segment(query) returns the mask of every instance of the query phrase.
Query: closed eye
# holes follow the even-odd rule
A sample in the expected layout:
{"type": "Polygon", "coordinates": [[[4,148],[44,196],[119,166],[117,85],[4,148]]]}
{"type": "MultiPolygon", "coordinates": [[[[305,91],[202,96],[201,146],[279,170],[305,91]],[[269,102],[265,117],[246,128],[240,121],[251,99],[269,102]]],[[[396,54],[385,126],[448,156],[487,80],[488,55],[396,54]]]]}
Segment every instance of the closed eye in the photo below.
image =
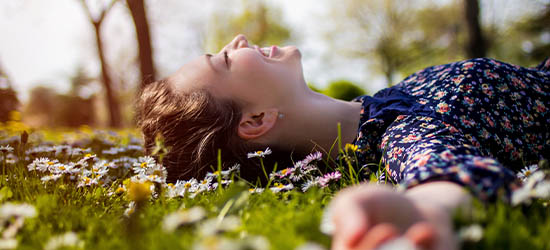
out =
{"type": "Polygon", "coordinates": [[[226,65],[229,69],[229,60],[227,51],[224,51],[224,56],[226,65]]]}

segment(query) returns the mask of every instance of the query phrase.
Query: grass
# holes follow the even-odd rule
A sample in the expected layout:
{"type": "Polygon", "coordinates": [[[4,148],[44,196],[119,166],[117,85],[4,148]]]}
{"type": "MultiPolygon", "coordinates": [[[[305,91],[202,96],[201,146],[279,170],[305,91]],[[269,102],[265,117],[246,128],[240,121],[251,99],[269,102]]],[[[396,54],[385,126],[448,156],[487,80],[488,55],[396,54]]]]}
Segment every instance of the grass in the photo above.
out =
{"type": "MultiPolygon", "coordinates": [[[[319,231],[324,209],[339,189],[357,183],[359,174],[352,167],[353,157],[345,159],[334,168],[342,171],[342,178],[326,180],[326,187],[318,185],[302,193],[298,182],[276,180],[272,185],[273,191],[269,188],[260,193],[251,193],[251,187],[237,180],[235,172],[224,176],[218,173],[212,181],[210,188],[200,191],[199,184],[193,184],[198,190],[180,189],[185,191],[174,196],[174,187],[153,179],[152,175],[162,176],[163,172],[149,173],[148,177],[135,177],[134,168],[144,165],[138,145],[139,141],[128,131],[113,133],[86,129],[67,132],[39,131],[31,133],[26,140],[15,127],[0,131],[0,145],[14,147],[13,151],[0,153],[2,168],[5,173],[0,190],[0,207],[9,204],[31,204],[35,209],[35,215],[27,217],[12,237],[5,237],[8,228],[17,226],[17,220],[25,215],[9,217],[0,211],[0,248],[4,248],[9,240],[15,240],[18,249],[38,249],[60,245],[68,245],[72,248],[99,249],[295,249],[307,243],[329,248],[331,237],[319,231]],[[63,175],[55,180],[43,181],[42,177],[54,174],[55,170],[44,171],[28,170],[29,163],[46,156],[51,163],[56,159],[62,164],[76,163],[80,161],[88,162],[88,166],[81,167],[78,173],[63,175]],[[166,229],[165,217],[175,213],[181,221],[176,229],[166,229]],[[106,166],[107,172],[100,177],[101,170],[92,170],[101,160],[118,163],[106,166]],[[190,209],[201,207],[204,215],[191,220],[190,209]],[[61,240],[57,237],[69,232],[75,233],[76,239],[61,240]],[[90,170],[87,175],[92,182],[97,177],[98,184],[86,184],[83,170],[90,170]],[[283,186],[295,183],[291,191],[278,191],[277,185],[283,186]],[[76,148],[89,149],[72,155],[67,152],[76,148]],[[53,145],[70,145],[64,154],[61,146],[54,150],[53,145]],[[231,182],[218,188],[212,188],[212,183],[231,182]],[[117,153],[105,153],[114,147],[121,150],[117,153]],[[87,160],[88,154],[97,155],[87,160]],[[42,144],[42,151],[36,150],[42,144]]],[[[547,199],[533,199],[530,204],[511,206],[499,202],[488,204],[476,203],[469,216],[455,217],[456,232],[473,225],[480,225],[483,233],[481,238],[463,236],[462,249],[550,249],[550,213],[547,199]]],[[[316,170],[289,173],[282,171],[288,166],[280,166],[276,175],[304,174],[302,183],[324,175],[316,170]]],[[[371,177],[376,172],[380,173],[379,166],[373,163],[371,177]]]]}

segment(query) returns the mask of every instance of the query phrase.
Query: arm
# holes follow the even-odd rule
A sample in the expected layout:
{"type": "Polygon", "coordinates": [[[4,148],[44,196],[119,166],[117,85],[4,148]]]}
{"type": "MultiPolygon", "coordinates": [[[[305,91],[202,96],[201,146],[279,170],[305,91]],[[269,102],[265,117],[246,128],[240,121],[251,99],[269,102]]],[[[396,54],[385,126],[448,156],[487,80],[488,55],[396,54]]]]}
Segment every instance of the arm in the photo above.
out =
{"type": "Polygon", "coordinates": [[[460,185],[450,182],[440,181],[423,184],[410,189],[405,193],[396,192],[388,187],[366,184],[346,189],[338,194],[331,205],[334,228],[333,249],[373,249],[396,237],[403,236],[413,243],[426,249],[456,249],[456,243],[453,237],[451,216],[455,208],[469,205],[469,196],[460,185]]]}

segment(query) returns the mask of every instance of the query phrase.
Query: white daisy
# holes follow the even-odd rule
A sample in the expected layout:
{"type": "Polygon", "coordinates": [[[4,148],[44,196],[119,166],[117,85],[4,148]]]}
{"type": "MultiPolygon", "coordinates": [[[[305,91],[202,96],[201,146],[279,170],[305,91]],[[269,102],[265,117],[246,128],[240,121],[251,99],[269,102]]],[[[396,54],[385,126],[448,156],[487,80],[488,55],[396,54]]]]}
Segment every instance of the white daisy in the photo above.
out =
{"type": "Polygon", "coordinates": [[[247,157],[250,158],[258,157],[263,158],[266,156],[271,154],[272,152],[270,148],[268,146],[265,151],[258,151],[250,153],[247,154],[247,157]]]}
{"type": "Polygon", "coordinates": [[[92,178],[85,176],[81,176],[81,177],[77,186],[77,187],[81,187],[88,186],[97,185],[98,183],[98,179],[96,178],[92,178]]]}
{"type": "Polygon", "coordinates": [[[156,162],[154,158],[150,156],[147,156],[143,157],[139,157],[137,162],[133,164],[133,167],[134,173],[138,174],[142,172],[144,172],[150,167],[154,167],[155,164],[156,166],[156,162]]]}
{"type": "Polygon", "coordinates": [[[125,148],[117,147],[112,147],[110,148],[102,151],[102,154],[111,155],[117,155],[117,154],[125,152],[126,150],[125,148]]]}
{"type": "Polygon", "coordinates": [[[42,182],[45,183],[49,182],[50,181],[55,181],[62,177],[64,175],[62,174],[51,174],[49,175],[43,176],[41,179],[42,182]]]}
{"type": "Polygon", "coordinates": [[[538,170],[538,165],[534,164],[533,165],[527,166],[521,170],[521,171],[517,173],[517,177],[521,179],[522,181],[526,181],[528,177],[532,175],[534,172],[538,170]]]}
{"type": "Polygon", "coordinates": [[[319,184],[317,180],[318,179],[312,179],[307,181],[303,184],[302,185],[302,192],[305,192],[311,188],[318,185],[319,184]]]}
{"type": "Polygon", "coordinates": [[[37,158],[39,159],[35,159],[31,164],[30,163],[27,167],[29,171],[37,170],[41,172],[44,172],[49,171],[51,165],[52,166],[59,162],[58,161],[54,159],[55,160],[51,160],[48,158],[37,158]]]}
{"type": "Polygon", "coordinates": [[[7,219],[13,217],[19,217],[30,218],[35,217],[37,212],[34,206],[25,203],[21,204],[17,204],[9,202],[5,203],[0,206],[0,218],[5,219],[7,219]]]}
{"type": "Polygon", "coordinates": [[[198,188],[199,192],[205,191],[209,191],[211,189],[212,177],[206,177],[198,184],[199,186],[198,188]]]}
{"type": "Polygon", "coordinates": [[[4,154],[6,154],[12,152],[13,152],[13,147],[12,147],[9,145],[1,145],[0,148],[0,152],[4,154]]]}
{"type": "Polygon", "coordinates": [[[47,243],[45,244],[44,249],[45,250],[51,250],[63,248],[77,248],[81,249],[85,246],[83,241],[79,239],[77,234],[73,232],[68,232],[61,235],[55,236],[49,239],[47,243]]]}
{"type": "Polygon", "coordinates": [[[272,192],[277,193],[283,191],[288,191],[294,189],[294,185],[292,183],[285,185],[284,185],[281,183],[277,183],[272,187],[270,189],[272,192]]]}
{"type": "Polygon", "coordinates": [[[165,216],[163,220],[162,227],[165,232],[173,232],[179,227],[184,225],[193,224],[205,218],[206,216],[206,211],[201,207],[193,207],[186,210],[173,212],[165,216]]]}
{"type": "Polygon", "coordinates": [[[130,217],[135,211],[136,206],[136,202],[135,201],[131,201],[128,205],[128,207],[124,212],[124,216],[126,217],[130,217]]]}
{"type": "Polygon", "coordinates": [[[262,188],[250,188],[249,191],[251,193],[261,193],[266,189],[262,188]]]}

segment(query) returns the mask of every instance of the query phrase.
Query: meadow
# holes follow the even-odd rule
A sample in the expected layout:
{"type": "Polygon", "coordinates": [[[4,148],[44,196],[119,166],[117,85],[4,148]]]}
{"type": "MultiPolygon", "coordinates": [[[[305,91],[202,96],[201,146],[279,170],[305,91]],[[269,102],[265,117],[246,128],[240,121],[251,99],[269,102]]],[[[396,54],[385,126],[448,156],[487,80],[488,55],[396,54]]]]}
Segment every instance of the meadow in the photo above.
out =
{"type": "MultiPolygon", "coordinates": [[[[323,161],[321,152],[314,153],[290,166],[263,166],[270,180],[267,186],[257,186],[239,179],[239,166],[223,170],[217,167],[202,180],[182,180],[175,183],[166,183],[166,169],[152,158],[143,155],[141,143],[137,132],[132,130],[114,131],[93,130],[87,127],[69,131],[31,130],[18,121],[10,121],[0,127],[0,163],[2,168],[0,184],[0,249],[303,249],[330,249],[330,225],[324,215],[325,209],[338,190],[362,182],[399,186],[388,182],[377,163],[355,172],[352,146],[346,147],[345,157],[327,172],[319,171],[329,163],[323,161]]],[[[550,209],[548,205],[550,194],[550,182],[547,177],[548,163],[542,160],[539,165],[527,166],[517,175],[525,184],[512,195],[511,204],[500,201],[489,203],[474,201],[473,210],[468,216],[455,216],[456,233],[463,249],[550,249],[550,209]]],[[[269,150],[249,153],[250,160],[260,161],[269,155],[269,150]]],[[[164,149],[159,139],[157,152],[161,156],[164,149]]]]}

